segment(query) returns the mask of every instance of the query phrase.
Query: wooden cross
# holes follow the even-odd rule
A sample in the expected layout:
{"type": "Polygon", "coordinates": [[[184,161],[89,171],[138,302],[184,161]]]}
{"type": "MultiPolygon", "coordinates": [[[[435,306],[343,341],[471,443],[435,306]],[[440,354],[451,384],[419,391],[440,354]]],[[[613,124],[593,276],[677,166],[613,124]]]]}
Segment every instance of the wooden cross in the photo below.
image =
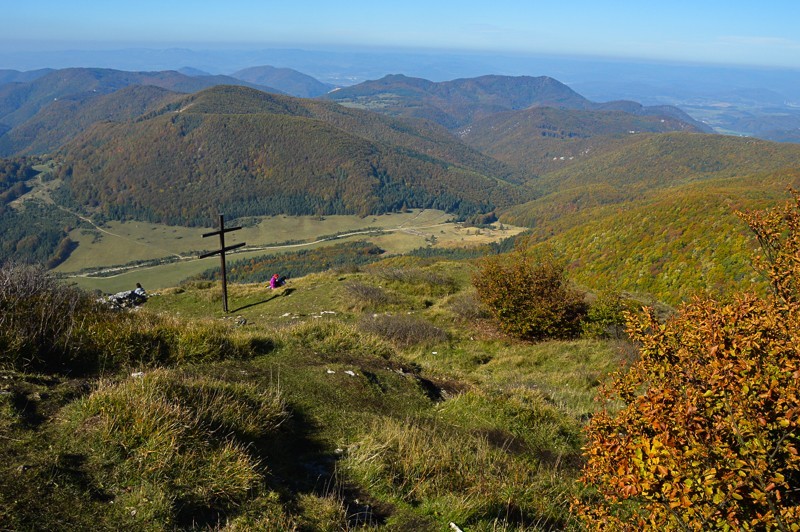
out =
{"type": "Polygon", "coordinates": [[[230,232],[241,229],[243,227],[224,228],[224,215],[219,213],[219,230],[203,234],[203,238],[215,235],[219,235],[220,241],[220,249],[207,253],[203,254],[198,258],[204,258],[218,254],[220,255],[221,259],[222,284],[223,302],[223,309],[226,314],[228,313],[227,288],[227,278],[226,269],[225,252],[244,246],[244,242],[226,247],[224,236],[226,232],[230,232]]]}

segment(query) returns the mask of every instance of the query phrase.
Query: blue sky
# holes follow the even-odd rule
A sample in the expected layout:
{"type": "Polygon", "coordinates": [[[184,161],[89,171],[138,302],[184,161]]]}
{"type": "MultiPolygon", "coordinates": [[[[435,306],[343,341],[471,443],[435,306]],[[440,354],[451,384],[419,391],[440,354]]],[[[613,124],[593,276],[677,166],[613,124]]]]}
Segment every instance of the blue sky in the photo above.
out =
{"type": "Polygon", "coordinates": [[[794,0],[661,1],[537,0],[406,0],[399,2],[352,0],[341,2],[310,0],[291,2],[236,0],[148,0],[99,2],[83,0],[5,0],[2,10],[4,32],[0,38],[0,45],[8,51],[77,49],[143,46],[157,48],[172,46],[200,48],[278,46],[308,47],[341,46],[399,47],[421,49],[475,50],[579,55],[773,66],[800,68],[800,2],[794,0]]]}

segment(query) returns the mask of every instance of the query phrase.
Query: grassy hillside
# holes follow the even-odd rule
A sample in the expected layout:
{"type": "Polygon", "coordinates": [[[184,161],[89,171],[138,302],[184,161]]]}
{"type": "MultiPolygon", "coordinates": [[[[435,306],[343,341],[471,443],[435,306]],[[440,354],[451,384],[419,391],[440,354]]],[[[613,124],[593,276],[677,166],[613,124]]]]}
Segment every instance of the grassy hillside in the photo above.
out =
{"type": "MultiPolygon", "coordinates": [[[[581,423],[596,408],[592,399],[599,381],[626,359],[617,342],[585,339],[532,345],[498,335],[476,305],[467,264],[392,259],[358,272],[317,274],[293,280],[288,287],[270,293],[260,285],[232,284],[229,288],[234,320],[221,316],[218,285],[205,281],[155,293],[138,313],[112,313],[79,305],[57,322],[74,328],[22,331],[43,322],[5,314],[0,343],[41,334],[42,344],[17,343],[0,358],[0,469],[0,517],[9,528],[107,528],[267,530],[444,530],[451,521],[468,530],[578,529],[568,509],[570,498],[581,493],[574,481],[580,464],[581,423]]],[[[48,312],[51,307],[31,305],[26,312],[48,312]]],[[[75,299],[51,297],[54,306],[75,299]]]]}
{"type": "Polygon", "coordinates": [[[329,104],[320,110],[300,100],[230,86],[205,91],[144,119],[127,124],[99,124],[66,148],[63,174],[72,204],[102,213],[111,219],[132,218],[183,225],[200,225],[221,211],[233,217],[272,214],[368,214],[399,210],[404,206],[434,208],[464,214],[490,211],[497,205],[508,205],[525,198],[526,191],[493,172],[503,166],[471,151],[450,137],[424,128],[418,132],[412,123],[387,122],[378,115],[346,117],[342,108],[329,104]],[[381,130],[397,130],[396,139],[373,140],[363,132],[368,125],[346,130],[343,124],[379,122],[381,130]]]}

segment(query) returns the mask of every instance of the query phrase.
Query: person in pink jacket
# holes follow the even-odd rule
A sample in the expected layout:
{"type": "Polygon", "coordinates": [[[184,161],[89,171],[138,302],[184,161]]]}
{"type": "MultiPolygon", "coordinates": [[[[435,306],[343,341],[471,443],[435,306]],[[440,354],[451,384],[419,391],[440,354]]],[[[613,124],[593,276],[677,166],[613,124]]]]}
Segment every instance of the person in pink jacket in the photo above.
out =
{"type": "Polygon", "coordinates": [[[274,290],[275,289],[284,285],[286,281],[286,278],[275,273],[270,280],[269,285],[270,283],[270,288],[274,290]]]}

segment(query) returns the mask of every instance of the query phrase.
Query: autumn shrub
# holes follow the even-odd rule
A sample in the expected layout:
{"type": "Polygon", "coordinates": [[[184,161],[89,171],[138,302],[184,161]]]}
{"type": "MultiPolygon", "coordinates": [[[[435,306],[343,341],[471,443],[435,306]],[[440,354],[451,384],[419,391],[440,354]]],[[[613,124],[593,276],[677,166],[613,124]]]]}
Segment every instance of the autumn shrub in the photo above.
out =
{"type": "Polygon", "coordinates": [[[571,287],[567,278],[565,265],[548,252],[534,253],[522,246],[511,253],[486,257],[481,262],[473,280],[479,298],[506,333],[526,339],[565,338],[579,334],[581,320],[586,311],[583,294],[571,287]]]}
{"type": "Polygon", "coordinates": [[[697,298],[664,323],[651,310],[630,320],[629,333],[640,346],[640,357],[626,373],[619,374],[606,389],[607,408],[593,417],[589,427],[583,481],[595,490],[594,495],[575,504],[577,510],[591,528],[616,530],[634,528],[698,530],[800,530],[800,344],[800,305],[797,291],[800,269],[800,200],[796,194],[794,204],[761,213],[750,213],[743,216],[765,246],[761,261],[775,292],[765,297],[749,293],[737,294],[724,301],[697,298]]]}

